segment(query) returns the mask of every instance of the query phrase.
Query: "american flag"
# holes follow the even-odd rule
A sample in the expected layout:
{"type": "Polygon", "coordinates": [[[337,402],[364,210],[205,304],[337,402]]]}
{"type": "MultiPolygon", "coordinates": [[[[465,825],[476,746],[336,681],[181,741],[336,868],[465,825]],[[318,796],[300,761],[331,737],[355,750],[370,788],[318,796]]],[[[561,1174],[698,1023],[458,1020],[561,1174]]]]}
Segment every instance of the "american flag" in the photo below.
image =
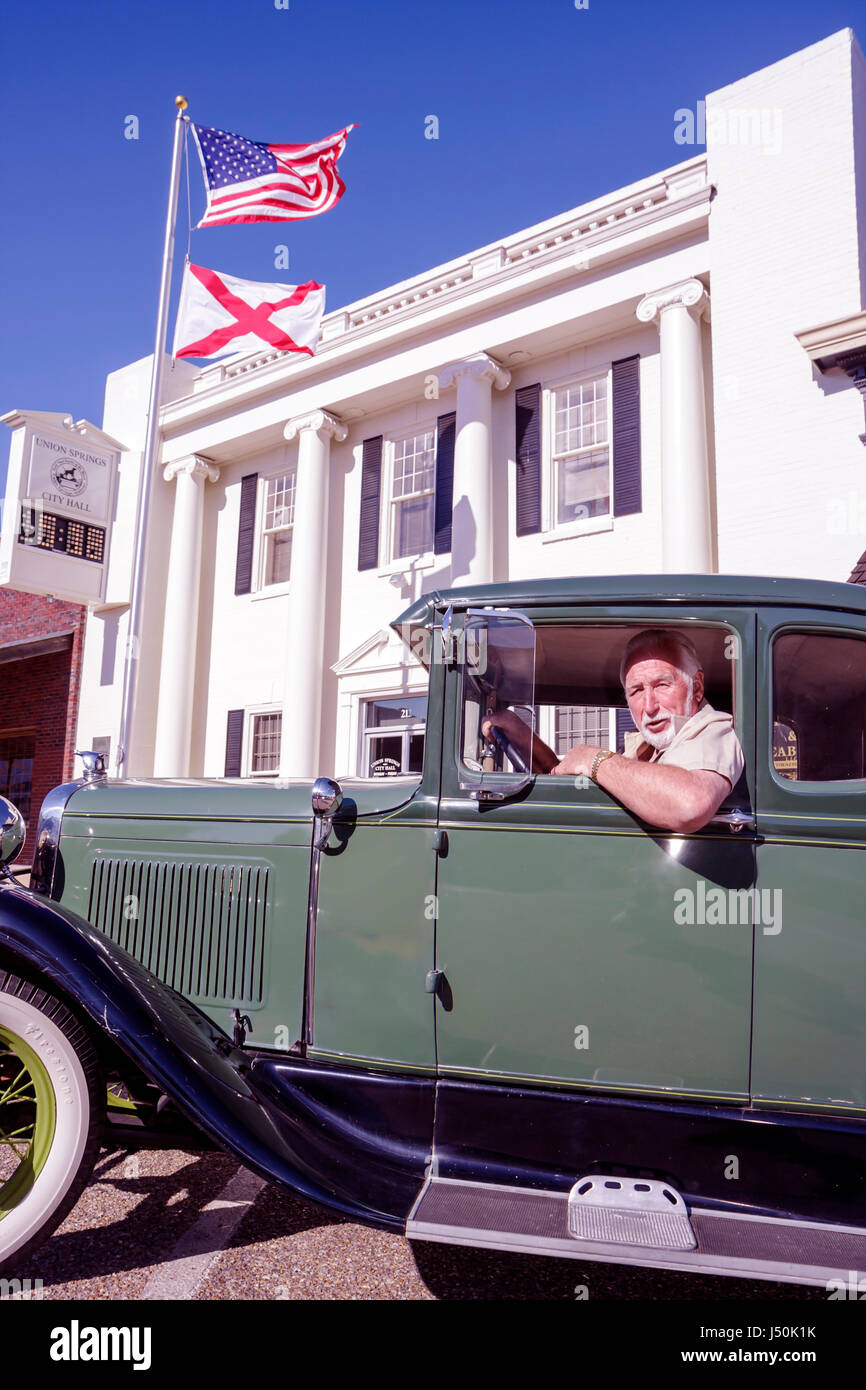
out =
{"type": "Polygon", "coordinates": [[[344,149],[351,125],[320,141],[305,145],[254,142],[228,132],[191,123],[202,163],[208,200],[206,212],[197,227],[236,223],[304,219],[329,210],[343,196],[345,186],[338,173],[337,162],[344,149]]]}

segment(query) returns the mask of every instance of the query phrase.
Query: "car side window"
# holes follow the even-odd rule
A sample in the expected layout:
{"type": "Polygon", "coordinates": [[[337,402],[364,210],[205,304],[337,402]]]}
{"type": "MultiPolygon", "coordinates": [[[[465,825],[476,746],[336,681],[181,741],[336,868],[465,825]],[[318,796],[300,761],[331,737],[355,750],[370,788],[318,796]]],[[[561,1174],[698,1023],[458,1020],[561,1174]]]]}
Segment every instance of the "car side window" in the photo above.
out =
{"type": "Polygon", "coordinates": [[[857,636],[811,631],[780,633],[773,643],[772,756],[774,770],[779,777],[797,782],[823,782],[857,780],[866,778],[866,639],[857,636]]]}
{"type": "Polygon", "coordinates": [[[737,726],[736,691],[737,646],[733,632],[721,625],[681,624],[674,617],[664,622],[650,620],[618,623],[584,622],[541,623],[536,626],[535,681],[531,703],[523,670],[524,652],[515,633],[516,648],[509,649],[503,637],[489,635],[483,661],[472,656],[476,648],[467,641],[466,668],[463,689],[461,760],[469,770],[516,771],[505,753],[493,747],[482,734],[484,716],[508,709],[561,758],[578,742],[622,752],[640,741],[620,681],[620,661],[630,638],[651,627],[680,627],[696,647],[705,679],[705,698],[714,708],[732,715],[737,726]]]}

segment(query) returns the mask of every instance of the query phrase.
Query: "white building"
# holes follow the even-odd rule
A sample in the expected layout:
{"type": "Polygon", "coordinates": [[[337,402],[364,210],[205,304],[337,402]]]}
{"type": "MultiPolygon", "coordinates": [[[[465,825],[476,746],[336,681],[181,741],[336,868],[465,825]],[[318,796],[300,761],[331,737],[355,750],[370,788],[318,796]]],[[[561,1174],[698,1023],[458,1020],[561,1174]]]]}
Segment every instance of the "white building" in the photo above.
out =
{"type": "MultiPolygon", "coordinates": [[[[674,119],[678,141],[708,139],[708,150],[672,167],[325,316],[320,351],[311,359],[265,351],[201,369],[180,362],[166,372],[160,467],[153,477],[138,703],[128,769],[133,775],[341,775],[417,766],[423,734],[423,672],[389,634],[388,623],[419,593],[464,582],[562,575],[717,571],[845,579],[866,544],[864,403],[855,385],[866,375],[866,65],[853,33],[846,30],[718,92],[674,119]]],[[[117,744],[137,483],[150,359],[109,376],[103,429],[125,444],[107,604],[88,615],[77,747],[117,744]]]]}

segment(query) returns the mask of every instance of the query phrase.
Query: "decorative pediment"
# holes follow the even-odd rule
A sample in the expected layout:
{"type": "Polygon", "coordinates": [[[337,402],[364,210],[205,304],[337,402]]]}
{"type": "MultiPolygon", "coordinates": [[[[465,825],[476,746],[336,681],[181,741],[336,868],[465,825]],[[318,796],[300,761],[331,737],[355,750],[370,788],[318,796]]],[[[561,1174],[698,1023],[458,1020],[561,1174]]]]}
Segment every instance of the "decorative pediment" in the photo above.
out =
{"type": "Polygon", "coordinates": [[[418,664],[400,638],[391,629],[381,629],[369,637],[353,650],[332,665],[331,670],[338,676],[354,675],[396,669],[409,664],[414,665],[418,664]]]}

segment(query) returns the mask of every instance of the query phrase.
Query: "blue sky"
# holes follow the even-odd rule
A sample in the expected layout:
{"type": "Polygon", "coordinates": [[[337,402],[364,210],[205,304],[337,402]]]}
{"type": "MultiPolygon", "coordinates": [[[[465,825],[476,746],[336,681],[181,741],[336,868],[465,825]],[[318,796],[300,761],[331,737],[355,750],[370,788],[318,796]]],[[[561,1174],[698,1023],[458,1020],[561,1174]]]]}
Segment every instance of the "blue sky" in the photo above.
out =
{"type": "MultiPolygon", "coordinates": [[[[701,5],[692,0],[590,0],[585,10],[566,0],[294,0],[283,10],[271,0],[45,0],[20,2],[6,9],[2,95],[4,211],[0,225],[4,333],[0,361],[0,408],[59,410],[101,423],[105,375],[151,351],[176,93],[187,95],[192,119],[262,140],[306,142],[358,121],[340,166],[348,192],[333,211],[308,221],[208,228],[192,234],[192,260],[254,281],[324,281],[331,309],[677,162],[695,151],[674,143],[674,112],[730,82],[856,22],[854,4],[732,0],[701,5]],[[289,271],[274,269],[275,246],[289,246],[289,271]],[[438,116],[439,140],[425,139],[425,116],[438,116]],[[139,139],[124,138],[125,120],[138,117],[139,139]]],[[[190,172],[193,222],[205,207],[200,171],[192,148],[190,172]]],[[[174,293],[187,240],[186,193],[182,183],[174,293]]]]}

